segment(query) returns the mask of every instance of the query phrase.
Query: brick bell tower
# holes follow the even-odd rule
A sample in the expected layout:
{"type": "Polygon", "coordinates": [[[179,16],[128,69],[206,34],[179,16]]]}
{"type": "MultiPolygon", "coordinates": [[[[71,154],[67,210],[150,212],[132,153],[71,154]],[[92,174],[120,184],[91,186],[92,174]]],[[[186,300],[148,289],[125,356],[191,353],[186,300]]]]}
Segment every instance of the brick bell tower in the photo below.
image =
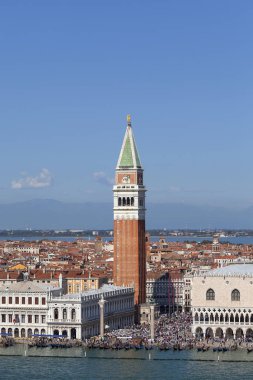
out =
{"type": "Polygon", "coordinates": [[[145,187],[143,184],[143,171],[137,150],[133,134],[130,115],[127,115],[127,126],[116,169],[115,184],[113,188],[114,198],[114,272],[113,276],[115,285],[135,286],[135,304],[138,305],[146,302],[146,263],[145,240],[145,187]]]}

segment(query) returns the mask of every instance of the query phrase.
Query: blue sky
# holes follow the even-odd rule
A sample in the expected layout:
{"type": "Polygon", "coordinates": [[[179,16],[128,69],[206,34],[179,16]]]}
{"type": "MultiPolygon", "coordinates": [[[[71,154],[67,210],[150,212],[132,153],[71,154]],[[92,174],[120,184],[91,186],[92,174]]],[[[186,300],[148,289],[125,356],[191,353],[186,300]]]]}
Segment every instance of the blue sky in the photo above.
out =
{"type": "Polygon", "coordinates": [[[131,113],[136,141],[144,168],[149,202],[181,202],[194,204],[225,205],[229,207],[245,207],[253,204],[252,152],[253,130],[253,1],[135,0],[60,0],[1,0],[0,8],[0,204],[39,198],[50,198],[69,202],[112,201],[111,184],[126,125],[126,114],[131,113]]]}

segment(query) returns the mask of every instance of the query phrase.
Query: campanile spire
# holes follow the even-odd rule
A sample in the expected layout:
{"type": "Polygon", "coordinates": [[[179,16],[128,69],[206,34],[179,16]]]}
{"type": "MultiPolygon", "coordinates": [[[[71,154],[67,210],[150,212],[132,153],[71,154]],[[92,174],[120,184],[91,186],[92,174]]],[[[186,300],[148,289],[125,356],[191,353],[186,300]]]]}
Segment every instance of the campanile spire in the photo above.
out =
{"type": "Polygon", "coordinates": [[[140,169],[142,168],[138,152],[135,141],[131,124],[131,118],[129,114],[127,117],[127,126],[120,153],[117,165],[116,170],[125,169],[140,169]]]}
{"type": "Polygon", "coordinates": [[[116,168],[115,179],[115,184],[113,188],[114,196],[114,281],[116,285],[134,285],[135,289],[135,305],[146,302],[146,267],[145,244],[145,194],[146,190],[143,184],[143,171],[133,133],[130,115],[127,115],[127,126],[120,152],[116,168]]]}

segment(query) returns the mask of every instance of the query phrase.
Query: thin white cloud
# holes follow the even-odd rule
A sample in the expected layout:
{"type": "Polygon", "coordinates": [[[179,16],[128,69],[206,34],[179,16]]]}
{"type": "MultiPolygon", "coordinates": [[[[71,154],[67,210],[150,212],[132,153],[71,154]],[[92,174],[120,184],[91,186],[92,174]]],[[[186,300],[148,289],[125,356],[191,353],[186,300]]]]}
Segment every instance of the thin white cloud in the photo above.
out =
{"type": "Polygon", "coordinates": [[[172,186],[169,186],[169,192],[176,192],[177,193],[182,191],[183,190],[179,187],[174,185],[170,185],[172,186]]]}
{"type": "Polygon", "coordinates": [[[33,177],[28,175],[25,173],[21,173],[22,178],[15,180],[14,179],[11,183],[11,188],[14,189],[32,188],[34,189],[38,188],[42,188],[51,186],[53,181],[53,177],[49,170],[45,168],[43,168],[38,175],[33,177]]]}
{"type": "Polygon", "coordinates": [[[105,185],[108,186],[112,186],[114,182],[113,179],[107,176],[106,173],[101,171],[102,172],[95,172],[93,173],[93,177],[95,181],[105,185]]]}

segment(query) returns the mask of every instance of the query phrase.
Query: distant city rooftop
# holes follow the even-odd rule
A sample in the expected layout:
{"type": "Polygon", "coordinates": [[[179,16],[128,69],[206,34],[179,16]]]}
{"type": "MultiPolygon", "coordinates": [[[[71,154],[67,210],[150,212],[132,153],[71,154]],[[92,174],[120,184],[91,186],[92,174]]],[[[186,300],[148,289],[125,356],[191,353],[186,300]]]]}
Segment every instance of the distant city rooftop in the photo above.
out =
{"type": "MultiPolygon", "coordinates": [[[[67,294],[63,295],[59,297],[58,298],[63,299],[79,299],[84,298],[89,299],[96,298],[100,298],[103,296],[109,296],[113,295],[114,292],[115,296],[117,294],[127,293],[135,290],[133,289],[135,288],[131,287],[118,286],[112,285],[104,284],[101,288],[92,290],[89,290],[81,293],[67,294]]],[[[57,298],[58,297],[56,297],[53,299],[57,298]]]]}
{"type": "Polygon", "coordinates": [[[0,286],[0,290],[1,292],[6,291],[16,293],[37,293],[48,292],[56,290],[61,290],[61,288],[57,287],[50,286],[43,284],[39,284],[35,283],[32,281],[21,281],[16,283],[10,284],[1,284],[0,286]]]}
{"type": "Polygon", "coordinates": [[[252,263],[238,264],[233,264],[204,273],[204,275],[202,272],[202,276],[206,276],[211,277],[219,276],[238,277],[246,276],[251,277],[253,276],[253,261],[252,263]]]}

